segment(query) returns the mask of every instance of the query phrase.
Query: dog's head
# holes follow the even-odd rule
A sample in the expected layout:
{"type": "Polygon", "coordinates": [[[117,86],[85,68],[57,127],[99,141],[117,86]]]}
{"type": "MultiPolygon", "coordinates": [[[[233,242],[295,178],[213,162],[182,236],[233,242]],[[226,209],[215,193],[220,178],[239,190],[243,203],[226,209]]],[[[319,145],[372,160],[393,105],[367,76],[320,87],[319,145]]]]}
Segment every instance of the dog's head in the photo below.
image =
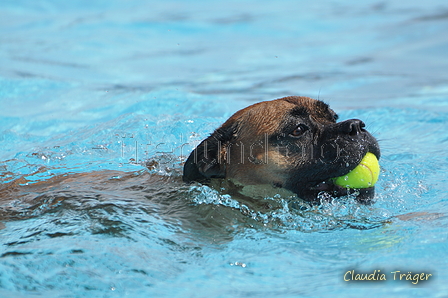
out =
{"type": "MultiPolygon", "coordinates": [[[[337,123],[338,116],[328,105],[321,101],[305,97],[292,96],[271,101],[261,102],[238,111],[192,152],[185,164],[183,178],[187,182],[195,181],[204,182],[212,178],[224,178],[233,180],[244,185],[257,185],[268,184],[274,187],[281,187],[293,192],[305,200],[315,200],[319,192],[325,191],[335,196],[345,194],[343,190],[332,183],[332,178],[344,175],[356,167],[368,151],[380,158],[380,151],[376,139],[364,129],[365,125],[361,120],[353,119],[337,123]]],[[[373,194],[373,188],[361,190],[361,199],[370,199],[373,194]]]]}

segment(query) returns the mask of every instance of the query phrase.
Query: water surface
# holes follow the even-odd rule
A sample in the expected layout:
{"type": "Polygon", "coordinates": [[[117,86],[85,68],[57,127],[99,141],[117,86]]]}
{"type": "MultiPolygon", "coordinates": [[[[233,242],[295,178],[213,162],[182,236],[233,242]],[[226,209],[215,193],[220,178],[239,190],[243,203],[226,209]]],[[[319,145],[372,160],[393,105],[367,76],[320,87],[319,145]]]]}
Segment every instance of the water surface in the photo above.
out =
{"type": "Polygon", "coordinates": [[[447,297],[447,181],[448,67],[447,52],[448,6],[444,1],[372,1],[335,3],[331,1],[186,1],[33,1],[19,0],[0,3],[0,161],[0,292],[2,297],[335,297],[384,296],[393,293],[394,297],[447,297]],[[340,115],[340,119],[360,118],[379,140],[382,149],[381,172],[375,204],[365,207],[348,198],[315,206],[277,196],[264,198],[266,203],[279,205],[276,210],[264,213],[203,185],[183,185],[179,180],[184,159],[196,145],[237,110],[255,102],[289,95],[309,96],[327,101],[340,115]],[[387,282],[364,283],[343,281],[345,272],[352,270],[371,273],[376,270],[387,274],[387,282]],[[415,285],[405,280],[393,280],[392,271],[433,273],[433,279],[415,285]]]}

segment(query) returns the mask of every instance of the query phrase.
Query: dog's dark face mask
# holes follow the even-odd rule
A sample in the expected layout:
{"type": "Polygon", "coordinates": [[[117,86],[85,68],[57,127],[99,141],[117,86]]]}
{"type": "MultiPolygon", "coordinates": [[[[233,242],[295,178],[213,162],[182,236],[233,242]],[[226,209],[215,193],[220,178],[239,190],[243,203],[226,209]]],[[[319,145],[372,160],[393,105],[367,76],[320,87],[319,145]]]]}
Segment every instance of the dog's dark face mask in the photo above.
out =
{"type": "MultiPolygon", "coordinates": [[[[244,185],[254,185],[269,184],[275,187],[281,187],[293,192],[303,199],[314,202],[322,191],[334,196],[347,195],[347,190],[332,184],[332,178],[344,175],[356,167],[368,151],[380,158],[380,151],[376,139],[364,129],[365,125],[361,120],[353,119],[337,123],[338,116],[323,102],[304,97],[287,97],[281,99],[259,103],[239,111],[235,114],[193,151],[184,166],[184,182],[194,181],[205,182],[211,178],[223,178],[235,180],[244,185]]],[[[358,190],[358,200],[368,202],[373,198],[373,187],[371,188],[358,190]]]]}

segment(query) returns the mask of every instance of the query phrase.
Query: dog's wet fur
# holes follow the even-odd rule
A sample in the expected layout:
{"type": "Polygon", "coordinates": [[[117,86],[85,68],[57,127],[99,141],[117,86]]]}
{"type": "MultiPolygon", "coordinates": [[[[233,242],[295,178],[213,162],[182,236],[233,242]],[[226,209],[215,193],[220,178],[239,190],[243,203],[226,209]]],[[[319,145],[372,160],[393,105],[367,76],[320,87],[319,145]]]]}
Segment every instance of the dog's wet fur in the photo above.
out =
{"type": "MultiPolygon", "coordinates": [[[[269,101],[260,102],[238,111],[221,126],[195,148],[184,165],[183,178],[184,182],[193,182],[210,183],[217,179],[230,181],[232,185],[249,186],[252,190],[272,188],[274,192],[288,191],[307,201],[315,202],[321,193],[325,193],[333,197],[347,195],[347,190],[333,184],[332,179],[346,174],[357,166],[368,151],[380,159],[380,150],[377,140],[364,129],[365,125],[361,120],[355,119],[337,122],[338,116],[325,102],[305,97],[291,96],[269,101]]],[[[351,191],[357,195],[358,201],[366,203],[371,202],[374,195],[374,187],[351,191]]]]}

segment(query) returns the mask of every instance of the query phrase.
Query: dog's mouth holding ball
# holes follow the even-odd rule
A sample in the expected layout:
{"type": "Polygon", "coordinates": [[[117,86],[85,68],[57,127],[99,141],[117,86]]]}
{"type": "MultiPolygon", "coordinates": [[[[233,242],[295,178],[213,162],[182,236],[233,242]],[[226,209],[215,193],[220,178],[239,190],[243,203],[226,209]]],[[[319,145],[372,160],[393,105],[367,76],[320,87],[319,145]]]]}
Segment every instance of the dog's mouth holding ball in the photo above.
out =
{"type": "Polygon", "coordinates": [[[378,161],[378,157],[374,154],[368,151],[361,161],[355,167],[347,168],[347,173],[344,174],[338,177],[334,177],[321,182],[309,189],[311,197],[321,198],[324,193],[332,197],[339,197],[346,196],[351,194],[356,196],[357,201],[363,203],[371,203],[372,199],[374,195],[375,185],[378,180],[380,172],[380,167],[378,161]]]}

